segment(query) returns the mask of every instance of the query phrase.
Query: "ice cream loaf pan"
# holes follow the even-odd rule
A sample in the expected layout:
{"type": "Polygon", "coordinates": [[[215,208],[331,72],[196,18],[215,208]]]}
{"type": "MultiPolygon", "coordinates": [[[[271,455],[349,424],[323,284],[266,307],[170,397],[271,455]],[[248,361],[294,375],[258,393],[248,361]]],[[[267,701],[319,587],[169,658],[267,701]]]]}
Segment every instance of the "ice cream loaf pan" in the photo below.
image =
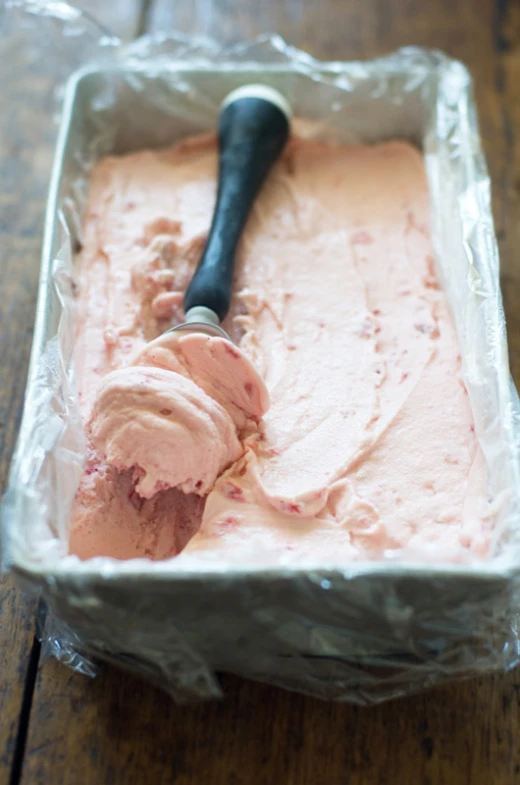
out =
{"type": "Polygon", "coordinates": [[[231,672],[325,698],[368,704],[413,691],[444,679],[516,664],[519,649],[513,613],[517,605],[517,401],[509,376],[487,176],[480,149],[468,75],[463,66],[436,53],[409,48],[376,62],[321,64],[288,49],[282,63],[205,59],[199,50],[194,60],[135,60],[80,70],[68,82],[49,195],[35,331],[23,421],[4,507],[4,563],[27,584],[41,590],[50,610],[46,636],[47,646],[72,666],[85,671],[89,656],[115,661],[164,686],[179,700],[220,696],[217,672],[231,672]],[[351,564],[336,568],[221,571],[177,572],[167,563],[101,558],[82,563],[65,555],[67,518],[79,474],[80,431],[69,384],[73,338],[65,295],[73,251],[81,244],[81,215],[90,165],[102,155],[170,144],[189,134],[214,128],[220,101],[233,88],[254,81],[272,85],[286,94],[297,116],[315,120],[343,142],[406,138],[421,146],[426,157],[432,204],[432,233],[440,272],[455,316],[477,431],[492,471],[491,486],[499,504],[494,556],[486,565],[440,567],[388,562],[351,564]],[[50,409],[58,427],[49,433],[50,409]]]}

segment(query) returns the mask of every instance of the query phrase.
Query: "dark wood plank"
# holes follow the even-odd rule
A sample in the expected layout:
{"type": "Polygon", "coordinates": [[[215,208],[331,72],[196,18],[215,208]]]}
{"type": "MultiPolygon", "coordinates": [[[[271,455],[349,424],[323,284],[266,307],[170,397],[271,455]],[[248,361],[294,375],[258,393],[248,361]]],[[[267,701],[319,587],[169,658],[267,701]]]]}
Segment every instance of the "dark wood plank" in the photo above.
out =
{"type": "Polygon", "coordinates": [[[2,578],[0,582],[0,785],[6,784],[9,780],[11,770],[17,756],[17,742],[23,730],[20,726],[20,716],[23,699],[24,688],[29,669],[31,648],[33,644],[35,602],[23,596],[11,579],[2,578]]]}
{"type": "MultiPolygon", "coordinates": [[[[10,68],[0,73],[0,90],[3,110],[0,120],[0,268],[2,272],[2,296],[0,300],[0,355],[2,359],[0,366],[0,488],[4,488],[10,458],[20,421],[35,310],[43,214],[52,154],[52,127],[48,123],[52,86],[46,77],[38,73],[37,61],[32,71],[25,71],[24,54],[16,44],[9,53],[10,68]],[[39,122],[35,123],[28,107],[32,107],[39,122]]],[[[16,748],[24,686],[29,666],[33,634],[34,600],[27,598],[6,578],[0,585],[0,784],[8,781],[16,748]]]]}
{"type": "Polygon", "coordinates": [[[427,694],[368,709],[321,702],[229,677],[225,678],[226,701],[180,708],[166,695],[107,667],[94,683],[64,671],[58,664],[48,663],[40,674],[22,783],[26,785],[47,785],[51,771],[62,785],[170,784],[183,785],[314,785],[318,783],[362,785],[511,785],[520,770],[520,752],[516,740],[519,717],[518,680],[510,677],[492,677],[438,689],[427,694]]]}
{"type": "MultiPolygon", "coordinates": [[[[176,707],[166,695],[108,666],[94,683],[50,661],[39,672],[33,707],[22,783],[32,785],[53,781],[65,783],[161,784],[310,785],[320,781],[356,785],[507,785],[520,780],[520,754],[518,746],[520,673],[493,676],[441,688],[426,694],[370,709],[324,703],[227,677],[225,702],[192,707],[176,707]]],[[[320,58],[370,57],[409,43],[437,47],[465,61],[474,73],[482,133],[494,186],[494,211],[501,245],[504,288],[514,373],[520,382],[520,279],[515,256],[520,223],[520,178],[514,142],[520,130],[520,22],[515,4],[502,1],[446,0],[375,0],[346,4],[344,0],[300,1],[280,0],[268,12],[263,4],[248,0],[237,6],[228,2],[195,4],[199,17],[187,1],[154,0],[147,18],[153,30],[165,30],[173,25],[188,32],[201,32],[229,40],[272,28],[320,58]]]]}
{"type": "MultiPolygon", "coordinates": [[[[496,172],[495,205],[502,255],[502,288],[508,326],[508,335],[511,365],[516,384],[520,386],[520,269],[518,251],[520,240],[520,72],[520,5],[515,2],[496,3],[501,10],[495,30],[496,47],[502,53],[495,75],[495,81],[500,103],[505,144],[503,158],[496,172]]],[[[489,138],[488,150],[493,146],[493,140],[489,138]]]]}

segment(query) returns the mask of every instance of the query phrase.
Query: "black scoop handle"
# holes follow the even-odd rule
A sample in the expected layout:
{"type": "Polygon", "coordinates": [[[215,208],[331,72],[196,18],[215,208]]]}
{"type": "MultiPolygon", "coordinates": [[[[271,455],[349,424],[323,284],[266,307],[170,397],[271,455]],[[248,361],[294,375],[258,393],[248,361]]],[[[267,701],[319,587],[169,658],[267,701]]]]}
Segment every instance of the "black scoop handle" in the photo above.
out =
{"type": "Polygon", "coordinates": [[[224,319],[229,309],[231,299],[236,248],[254,200],[268,172],[284,148],[289,135],[289,111],[282,96],[267,88],[252,86],[232,93],[224,103],[219,122],[219,174],[216,204],[208,239],[201,259],[185,295],[184,302],[185,313],[195,306],[204,306],[216,313],[220,321],[224,319]]]}

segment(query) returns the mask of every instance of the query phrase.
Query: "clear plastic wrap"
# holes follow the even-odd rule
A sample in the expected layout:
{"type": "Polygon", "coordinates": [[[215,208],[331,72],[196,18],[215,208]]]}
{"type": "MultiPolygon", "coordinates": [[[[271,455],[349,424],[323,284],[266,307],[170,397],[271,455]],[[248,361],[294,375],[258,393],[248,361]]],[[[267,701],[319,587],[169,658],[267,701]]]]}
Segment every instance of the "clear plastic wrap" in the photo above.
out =
{"type": "MultiPolygon", "coordinates": [[[[59,41],[73,35],[77,41],[54,72],[57,89],[66,71],[81,65],[66,87],[47,213],[36,325],[23,420],[3,508],[3,564],[41,593],[50,609],[43,637],[47,649],[76,670],[93,674],[95,657],[112,660],[166,687],[178,701],[219,696],[218,671],[228,671],[325,698],[370,703],[414,691],[444,679],[515,665],[519,660],[518,611],[519,515],[519,404],[509,376],[506,339],[498,279],[498,257],[490,209],[488,179],[481,151],[468,73],[462,65],[435,52],[410,48],[368,63],[319,63],[273,35],[228,48],[208,40],[175,36],[146,37],[124,47],[64,3],[11,3],[7,14],[51,23],[59,41]],[[228,570],[222,564],[187,560],[180,569],[174,561],[93,559],[83,562],[67,554],[68,517],[83,465],[83,436],[74,389],[72,276],[74,247],[81,234],[81,215],[90,165],[103,154],[168,144],[186,134],[214,127],[220,101],[231,88],[255,78],[284,90],[298,115],[318,122],[345,141],[405,137],[423,146],[432,201],[432,233],[437,260],[457,326],[476,429],[487,463],[496,512],[495,537],[491,559],[462,566],[430,566],[392,561],[293,568],[228,570]]],[[[10,34],[4,21],[4,46],[13,45],[10,34]]],[[[46,47],[33,29],[32,45],[46,47]]]]}

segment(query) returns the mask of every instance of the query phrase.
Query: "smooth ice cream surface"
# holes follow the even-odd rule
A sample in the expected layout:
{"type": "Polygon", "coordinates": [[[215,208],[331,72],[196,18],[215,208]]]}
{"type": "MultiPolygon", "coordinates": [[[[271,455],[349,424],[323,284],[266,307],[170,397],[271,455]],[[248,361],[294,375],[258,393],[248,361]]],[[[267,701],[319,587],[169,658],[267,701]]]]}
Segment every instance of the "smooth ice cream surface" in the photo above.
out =
{"type": "Polygon", "coordinates": [[[76,362],[82,412],[90,445],[87,468],[77,494],[71,529],[71,552],[83,558],[99,555],[161,559],[177,555],[171,566],[196,556],[202,565],[342,564],[357,560],[406,559],[441,563],[486,558],[493,519],[484,460],[476,439],[453,321],[436,273],[428,228],[428,193],[422,157],[411,145],[395,141],[371,147],[344,146],[293,138],[260,193],[239,248],[232,310],[224,325],[245,360],[243,368],[216,373],[211,368],[222,361],[223,346],[196,336],[161,335],[183,319],[181,299],[202,251],[215,199],[217,162],[215,140],[206,136],[190,139],[170,149],[101,160],[93,172],[79,260],[76,362]],[[254,367],[265,381],[270,401],[268,411],[266,390],[250,385],[254,367]]]}

